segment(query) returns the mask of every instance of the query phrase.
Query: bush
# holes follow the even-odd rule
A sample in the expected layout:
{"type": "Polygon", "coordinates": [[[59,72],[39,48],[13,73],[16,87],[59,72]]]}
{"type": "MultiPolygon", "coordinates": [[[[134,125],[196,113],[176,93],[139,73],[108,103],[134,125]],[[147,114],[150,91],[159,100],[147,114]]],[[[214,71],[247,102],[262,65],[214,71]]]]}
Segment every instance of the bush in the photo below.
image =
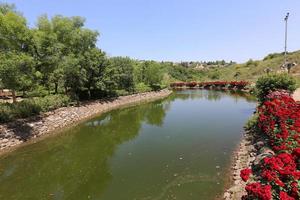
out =
{"type": "Polygon", "coordinates": [[[153,84],[149,87],[151,87],[153,91],[158,91],[162,89],[161,85],[159,84],[153,84]]]}
{"type": "Polygon", "coordinates": [[[138,83],[135,87],[135,91],[139,93],[142,93],[151,91],[151,88],[147,85],[143,83],[138,83]]]}
{"type": "Polygon", "coordinates": [[[272,75],[268,75],[260,77],[257,81],[256,86],[257,97],[260,102],[262,102],[266,100],[266,96],[271,92],[278,90],[286,90],[291,93],[295,91],[296,87],[296,81],[290,76],[286,74],[270,74],[272,75]]]}
{"type": "Polygon", "coordinates": [[[24,118],[35,115],[40,113],[41,109],[41,107],[33,102],[29,100],[24,100],[26,101],[19,102],[15,104],[7,103],[0,104],[0,121],[1,123],[6,122],[8,122],[18,118],[24,118]]]}
{"type": "Polygon", "coordinates": [[[12,104],[6,103],[2,103],[4,104],[0,104],[0,122],[7,122],[12,120],[13,118],[13,113],[10,105],[12,104]]]}
{"type": "Polygon", "coordinates": [[[258,121],[258,115],[257,113],[253,115],[252,115],[250,119],[246,122],[245,129],[246,130],[254,132],[257,132],[255,133],[259,132],[258,121]]]}
{"type": "Polygon", "coordinates": [[[12,104],[13,114],[14,114],[14,118],[24,118],[39,114],[41,111],[42,110],[41,107],[34,102],[30,100],[25,100],[16,104],[12,104]]]}
{"type": "Polygon", "coordinates": [[[49,93],[49,92],[45,87],[41,86],[36,86],[36,88],[35,88],[31,91],[30,91],[24,96],[29,97],[44,97],[48,95],[49,93]]]}
{"type": "Polygon", "coordinates": [[[41,110],[42,111],[44,112],[56,109],[61,107],[66,106],[70,103],[71,99],[68,96],[64,95],[48,95],[50,96],[42,97],[37,97],[32,99],[34,100],[30,100],[28,101],[33,101],[36,105],[40,106],[41,110]]]}
{"type": "Polygon", "coordinates": [[[123,90],[116,90],[116,95],[119,96],[125,96],[131,94],[127,91],[122,89],[123,90]]]}
{"type": "Polygon", "coordinates": [[[31,99],[27,99],[20,102],[18,102],[14,104],[8,103],[4,103],[0,104],[0,123],[7,122],[20,118],[24,118],[32,116],[37,115],[41,112],[44,112],[56,109],[60,107],[66,106],[70,103],[70,99],[68,96],[62,95],[49,95],[51,96],[42,97],[38,97],[31,99]]]}

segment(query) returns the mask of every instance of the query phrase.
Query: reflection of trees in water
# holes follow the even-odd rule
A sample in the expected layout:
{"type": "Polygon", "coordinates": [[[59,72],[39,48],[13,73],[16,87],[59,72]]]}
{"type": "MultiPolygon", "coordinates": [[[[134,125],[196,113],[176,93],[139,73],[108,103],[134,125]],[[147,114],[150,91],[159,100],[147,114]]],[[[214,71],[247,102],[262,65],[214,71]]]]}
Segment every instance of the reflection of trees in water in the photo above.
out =
{"type": "Polygon", "coordinates": [[[211,101],[213,100],[215,101],[219,101],[222,97],[223,96],[225,95],[221,93],[223,92],[217,91],[207,90],[207,92],[206,99],[211,101]]]}
{"type": "Polygon", "coordinates": [[[0,199],[86,199],[99,199],[112,177],[108,161],[114,153],[118,145],[137,136],[143,122],[153,125],[161,126],[165,117],[168,103],[157,102],[145,104],[138,106],[110,112],[99,118],[74,128],[65,134],[56,136],[16,151],[5,158],[0,159],[0,199]]]}
{"type": "Polygon", "coordinates": [[[248,102],[256,102],[256,97],[248,93],[242,91],[224,90],[211,90],[199,89],[195,89],[196,92],[193,92],[193,90],[187,89],[183,90],[175,90],[179,92],[176,93],[176,95],[173,95],[169,98],[171,102],[172,101],[176,99],[186,100],[191,99],[193,100],[196,99],[204,98],[208,100],[218,101],[222,99],[221,98],[227,95],[231,96],[233,98],[237,101],[241,100],[245,100],[248,102]]]}
{"type": "Polygon", "coordinates": [[[256,97],[253,95],[247,92],[239,91],[232,91],[228,90],[227,93],[231,96],[235,98],[236,100],[237,101],[241,99],[246,100],[248,102],[253,103],[251,102],[256,102],[256,97]]]}

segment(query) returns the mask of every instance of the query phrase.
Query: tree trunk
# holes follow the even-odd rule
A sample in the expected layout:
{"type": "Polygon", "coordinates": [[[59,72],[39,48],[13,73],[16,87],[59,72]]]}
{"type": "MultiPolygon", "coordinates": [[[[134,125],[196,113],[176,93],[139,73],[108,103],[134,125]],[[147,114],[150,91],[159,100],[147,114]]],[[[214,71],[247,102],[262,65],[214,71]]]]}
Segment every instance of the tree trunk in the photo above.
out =
{"type": "Polygon", "coordinates": [[[58,92],[58,83],[55,83],[55,94],[59,93],[58,92]]]}
{"type": "Polygon", "coordinates": [[[66,86],[64,87],[65,93],[66,95],[68,92],[68,90],[66,86]]]}
{"type": "Polygon", "coordinates": [[[88,88],[88,98],[90,101],[91,97],[91,90],[92,89],[88,88]]]}
{"type": "Polygon", "coordinates": [[[16,97],[16,95],[15,90],[12,90],[12,93],[13,103],[16,103],[17,102],[16,97]]]}

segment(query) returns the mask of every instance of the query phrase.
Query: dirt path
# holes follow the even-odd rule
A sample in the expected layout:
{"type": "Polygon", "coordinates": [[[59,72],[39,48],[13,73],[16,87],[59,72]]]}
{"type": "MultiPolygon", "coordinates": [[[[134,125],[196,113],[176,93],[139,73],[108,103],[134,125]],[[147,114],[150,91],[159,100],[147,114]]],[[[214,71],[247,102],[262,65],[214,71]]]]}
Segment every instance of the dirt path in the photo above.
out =
{"type": "Polygon", "coordinates": [[[300,88],[299,88],[294,92],[293,97],[296,101],[300,101],[300,88]]]}

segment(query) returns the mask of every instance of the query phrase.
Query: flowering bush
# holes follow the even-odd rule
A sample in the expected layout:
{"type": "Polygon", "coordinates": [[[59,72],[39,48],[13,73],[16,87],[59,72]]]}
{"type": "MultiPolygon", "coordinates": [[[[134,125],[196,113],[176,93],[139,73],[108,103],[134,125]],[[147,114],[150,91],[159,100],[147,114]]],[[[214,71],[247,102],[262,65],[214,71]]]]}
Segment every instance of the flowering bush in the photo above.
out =
{"type": "MultiPolygon", "coordinates": [[[[258,178],[259,182],[251,183],[246,186],[247,195],[242,198],[247,199],[269,200],[273,199],[284,200],[298,200],[300,197],[300,147],[300,104],[295,101],[294,100],[287,91],[280,90],[278,91],[272,92],[265,97],[265,101],[258,107],[258,126],[263,134],[268,138],[269,145],[276,154],[272,156],[264,158],[260,163],[255,174],[259,174],[258,178]],[[268,195],[262,195],[263,192],[267,192],[268,195]],[[271,194],[269,196],[269,188],[271,194]]],[[[241,177],[246,180],[247,176],[246,170],[243,175],[241,171],[241,177]]]]}
{"type": "Polygon", "coordinates": [[[285,90],[290,93],[292,93],[296,88],[296,82],[294,78],[286,74],[269,74],[271,75],[266,75],[259,78],[256,83],[257,96],[259,101],[262,102],[263,102],[266,100],[266,96],[271,92],[277,91],[280,90],[285,90]]]}

